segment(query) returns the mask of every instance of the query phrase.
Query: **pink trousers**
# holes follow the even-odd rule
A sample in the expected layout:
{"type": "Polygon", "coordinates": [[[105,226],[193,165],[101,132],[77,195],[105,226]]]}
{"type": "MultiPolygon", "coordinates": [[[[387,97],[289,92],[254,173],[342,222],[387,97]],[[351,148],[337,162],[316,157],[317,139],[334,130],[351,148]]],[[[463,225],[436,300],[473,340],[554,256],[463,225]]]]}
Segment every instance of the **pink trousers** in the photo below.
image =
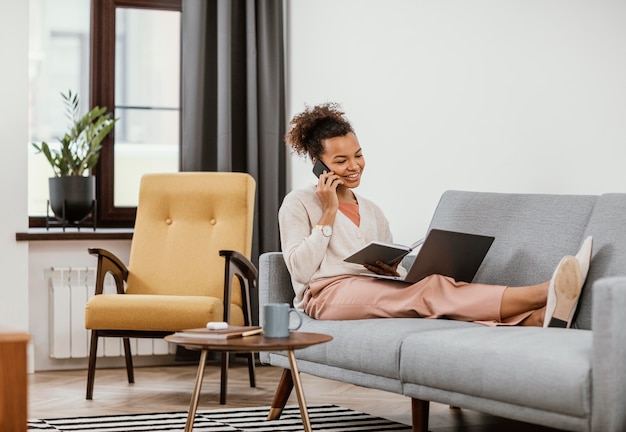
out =
{"type": "Polygon", "coordinates": [[[414,284],[405,283],[363,276],[353,276],[348,275],[320,280],[311,284],[305,296],[305,312],[314,319],[331,320],[346,320],[376,318],[403,318],[407,317],[444,318],[465,321],[473,321],[488,325],[517,325],[532,312],[528,312],[502,321],[500,314],[502,297],[506,286],[459,282],[447,277],[439,275],[429,276],[414,284]]]}

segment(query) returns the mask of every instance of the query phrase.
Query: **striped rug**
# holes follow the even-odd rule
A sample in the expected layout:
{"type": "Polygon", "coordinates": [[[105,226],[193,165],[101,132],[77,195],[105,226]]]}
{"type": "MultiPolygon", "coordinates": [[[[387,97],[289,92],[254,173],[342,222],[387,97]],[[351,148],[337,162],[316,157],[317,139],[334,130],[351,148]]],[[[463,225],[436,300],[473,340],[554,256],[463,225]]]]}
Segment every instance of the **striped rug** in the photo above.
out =
{"type": "MultiPolygon", "coordinates": [[[[165,413],[101,416],[57,419],[29,420],[28,431],[69,432],[145,432],[168,431],[184,431],[187,415],[186,411],[165,413]]],[[[193,432],[235,432],[254,431],[263,432],[302,431],[302,426],[298,406],[290,406],[285,408],[279,421],[266,421],[269,407],[246,408],[214,410],[198,410],[194,424],[193,432]]],[[[409,432],[411,427],[334,405],[312,405],[308,410],[314,432],[402,431],[409,432]]]]}

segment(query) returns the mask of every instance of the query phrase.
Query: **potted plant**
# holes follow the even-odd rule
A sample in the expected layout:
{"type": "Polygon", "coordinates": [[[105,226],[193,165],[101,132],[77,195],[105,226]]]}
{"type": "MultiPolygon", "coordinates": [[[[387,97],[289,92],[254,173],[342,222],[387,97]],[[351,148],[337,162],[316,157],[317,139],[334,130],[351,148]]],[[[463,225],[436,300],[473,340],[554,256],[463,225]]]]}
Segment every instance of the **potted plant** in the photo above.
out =
{"type": "Polygon", "coordinates": [[[78,223],[87,217],[95,206],[95,178],[90,175],[90,171],[98,162],[102,148],[101,144],[104,139],[112,130],[117,120],[112,118],[106,107],[95,107],[81,117],[79,113],[79,96],[70,90],[65,94],[61,93],[66,110],[66,116],[70,122],[69,129],[54,148],[44,141],[40,144],[32,143],[38,153],[43,153],[53,169],[55,176],[49,179],[49,190],[50,196],[49,203],[56,217],[63,222],[78,223]]]}

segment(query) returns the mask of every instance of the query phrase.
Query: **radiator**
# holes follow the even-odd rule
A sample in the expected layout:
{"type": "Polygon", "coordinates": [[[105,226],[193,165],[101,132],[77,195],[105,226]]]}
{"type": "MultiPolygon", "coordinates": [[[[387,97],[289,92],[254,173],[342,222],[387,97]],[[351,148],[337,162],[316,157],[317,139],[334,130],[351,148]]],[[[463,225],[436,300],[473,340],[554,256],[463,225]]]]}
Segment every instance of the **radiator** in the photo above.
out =
{"type": "MultiPolygon", "coordinates": [[[[84,328],[84,320],[85,306],[89,298],[94,295],[96,268],[53,267],[46,270],[44,275],[48,282],[49,302],[49,357],[57,359],[80,358],[88,358],[90,332],[84,328]]],[[[131,339],[131,352],[135,355],[163,355],[175,352],[175,348],[162,339],[131,339]]],[[[98,357],[114,357],[123,356],[122,340],[118,338],[99,338],[98,357]]],[[[104,293],[114,294],[116,291],[114,279],[108,274],[104,286],[104,293]]]]}

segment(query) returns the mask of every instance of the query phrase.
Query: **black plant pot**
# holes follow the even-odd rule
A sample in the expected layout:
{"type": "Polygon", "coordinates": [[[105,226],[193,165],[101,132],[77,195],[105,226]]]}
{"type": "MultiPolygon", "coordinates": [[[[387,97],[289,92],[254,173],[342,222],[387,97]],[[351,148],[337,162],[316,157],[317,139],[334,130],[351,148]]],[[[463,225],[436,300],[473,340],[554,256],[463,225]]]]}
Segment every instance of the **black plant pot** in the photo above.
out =
{"type": "Polygon", "coordinates": [[[50,206],[54,213],[57,219],[72,223],[78,223],[91,213],[94,205],[95,191],[95,176],[86,177],[78,176],[66,176],[49,178],[50,206]]]}

